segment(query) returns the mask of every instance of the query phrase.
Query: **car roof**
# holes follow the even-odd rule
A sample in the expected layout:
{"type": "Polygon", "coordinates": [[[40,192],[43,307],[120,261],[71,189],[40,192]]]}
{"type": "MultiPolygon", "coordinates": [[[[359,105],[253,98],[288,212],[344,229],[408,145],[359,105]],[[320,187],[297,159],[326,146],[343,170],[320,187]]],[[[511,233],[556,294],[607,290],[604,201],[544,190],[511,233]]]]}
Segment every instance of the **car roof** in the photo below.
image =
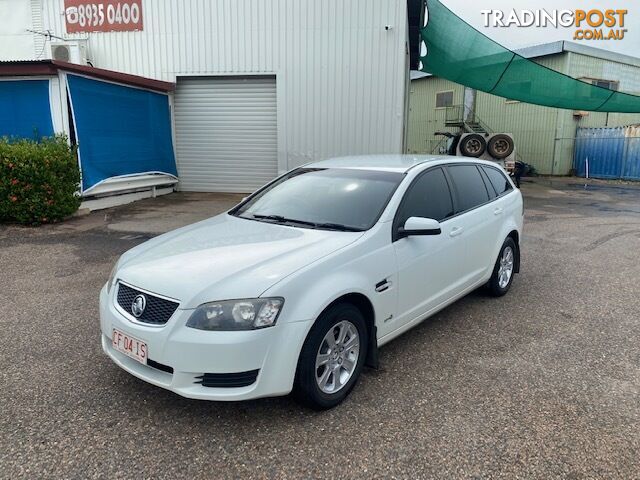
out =
{"type": "Polygon", "coordinates": [[[441,155],[424,155],[383,154],[379,155],[367,155],[338,157],[311,163],[304,165],[305,168],[337,168],[369,170],[405,173],[414,167],[425,164],[435,164],[469,162],[486,164],[491,165],[495,163],[468,157],[461,157],[441,155]]]}

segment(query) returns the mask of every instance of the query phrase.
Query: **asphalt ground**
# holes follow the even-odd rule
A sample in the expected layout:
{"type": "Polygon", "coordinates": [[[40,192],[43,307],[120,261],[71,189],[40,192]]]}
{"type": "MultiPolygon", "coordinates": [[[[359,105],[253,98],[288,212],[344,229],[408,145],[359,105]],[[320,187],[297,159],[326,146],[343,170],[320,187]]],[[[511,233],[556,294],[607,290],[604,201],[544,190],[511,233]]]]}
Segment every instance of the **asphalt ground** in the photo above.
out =
{"type": "Polygon", "coordinates": [[[522,248],[522,269],[506,298],[494,299],[476,291],[381,349],[381,369],[367,370],[344,405],[320,413],[301,408],[289,396],[238,403],[213,403],[186,399],[140,381],[118,368],[102,353],[99,343],[97,295],[118,255],[159,232],[209,216],[233,204],[237,197],[187,194],[175,194],[77,218],[63,224],[38,228],[0,227],[0,477],[5,478],[457,478],[640,478],[640,189],[623,186],[593,185],[586,189],[572,179],[553,184],[541,181],[525,183],[526,222],[522,248]]]}

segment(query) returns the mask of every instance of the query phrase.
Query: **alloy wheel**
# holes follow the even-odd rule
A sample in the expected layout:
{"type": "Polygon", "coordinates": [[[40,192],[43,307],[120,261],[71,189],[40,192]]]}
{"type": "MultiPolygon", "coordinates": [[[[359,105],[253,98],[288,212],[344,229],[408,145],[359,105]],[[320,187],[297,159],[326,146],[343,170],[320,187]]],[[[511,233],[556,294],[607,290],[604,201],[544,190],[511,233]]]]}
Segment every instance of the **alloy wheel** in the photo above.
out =
{"type": "Polygon", "coordinates": [[[514,254],[513,250],[511,246],[508,246],[504,249],[500,259],[498,274],[498,284],[501,289],[503,289],[507,287],[511,279],[513,273],[514,267],[514,254]]]}
{"type": "Polygon", "coordinates": [[[315,372],[317,385],[323,393],[334,394],[344,387],[352,376],[357,366],[360,349],[359,335],[356,326],[348,320],[343,320],[332,326],[323,339],[316,355],[315,372]]]}

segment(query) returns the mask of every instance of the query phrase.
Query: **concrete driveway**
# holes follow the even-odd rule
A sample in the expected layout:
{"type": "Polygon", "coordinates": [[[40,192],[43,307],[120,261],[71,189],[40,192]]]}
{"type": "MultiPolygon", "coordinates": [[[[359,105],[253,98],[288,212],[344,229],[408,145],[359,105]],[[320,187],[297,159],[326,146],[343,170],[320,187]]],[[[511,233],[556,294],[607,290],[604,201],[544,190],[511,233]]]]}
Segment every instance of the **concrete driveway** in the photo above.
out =
{"type": "Polygon", "coordinates": [[[381,349],[381,370],[368,370],[344,405],[320,414],[302,408],[287,397],[229,404],[187,400],[138,380],[113,365],[99,349],[97,295],[118,255],[153,235],[213,215],[238,201],[238,195],[175,194],[93,214],[59,225],[38,228],[0,227],[0,359],[2,363],[0,390],[0,476],[51,478],[227,478],[250,477],[275,478],[639,478],[640,466],[640,189],[594,185],[586,190],[574,180],[525,183],[526,215],[522,270],[508,296],[495,300],[475,292],[381,349]]]}

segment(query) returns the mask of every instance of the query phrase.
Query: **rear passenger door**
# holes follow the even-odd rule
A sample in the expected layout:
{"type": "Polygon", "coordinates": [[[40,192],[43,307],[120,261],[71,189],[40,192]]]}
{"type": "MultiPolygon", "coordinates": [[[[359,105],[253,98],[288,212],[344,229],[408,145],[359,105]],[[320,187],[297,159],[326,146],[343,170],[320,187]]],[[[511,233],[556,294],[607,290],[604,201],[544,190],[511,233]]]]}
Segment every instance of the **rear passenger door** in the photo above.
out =
{"type": "Polygon", "coordinates": [[[492,201],[495,195],[492,187],[487,185],[484,176],[476,164],[454,164],[446,167],[455,193],[456,207],[456,217],[464,230],[462,234],[465,245],[465,269],[464,273],[465,285],[469,286],[476,283],[484,277],[489,267],[494,265],[495,260],[492,256],[495,249],[497,232],[494,216],[495,205],[492,201]]]}
{"type": "MultiPolygon", "coordinates": [[[[517,208],[515,203],[509,199],[509,195],[515,190],[506,173],[502,168],[484,165],[479,167],[482,172],[490,194],[494,196],[491,211],[493,215],[492,224],[493,222],[494,243],[495,253],[505,240],[505,224],[511,216],[515,214],[514,209],[517,208]]],[[[493,268],[493,263],[489,268],[493,268]]]]}

